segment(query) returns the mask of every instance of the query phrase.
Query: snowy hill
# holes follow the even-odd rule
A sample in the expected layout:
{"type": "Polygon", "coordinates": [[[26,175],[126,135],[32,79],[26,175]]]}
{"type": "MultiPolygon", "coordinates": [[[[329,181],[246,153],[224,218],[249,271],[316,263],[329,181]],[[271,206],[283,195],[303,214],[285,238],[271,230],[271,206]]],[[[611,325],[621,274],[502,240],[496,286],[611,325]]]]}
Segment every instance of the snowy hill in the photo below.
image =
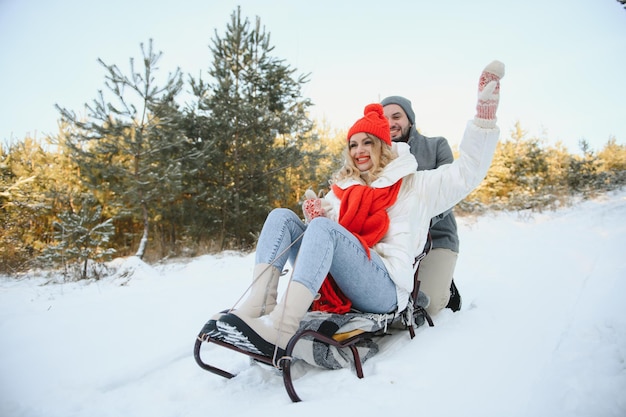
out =
{"type": "Polygon", "coordinates": [[[351,369],[332,371],[309,368],[294,384],[304,402],[292,404],[278,375],[268,367],[250,364],[248,358],[215,346],[203,352],[241,374],[229,381],[197,367],[192,356],[193,340],[204,323],[214,312],[232,306],[249,283],[254,256],[229,253],[152,266],[131,258],[117,261],[117,275],[97,282],[54,284],[47,278],[35,276],[19,280],[0,278],[0,415],[37,417],[106,416],[114,417],[207,416],[317,416],[329,414],[364,416],[397,415],[502,417],[507,416],[626,416],[626,191],[621,191],[569,208],[541,214],[509,213],[458,219],[462,246],[455,277],[464,300],[462,312],[440,312],[433,328],[421,327],[413,341],[402,335],[389,339],[381,352],[364,365],[365,379],[359,380],[351,369]]]}

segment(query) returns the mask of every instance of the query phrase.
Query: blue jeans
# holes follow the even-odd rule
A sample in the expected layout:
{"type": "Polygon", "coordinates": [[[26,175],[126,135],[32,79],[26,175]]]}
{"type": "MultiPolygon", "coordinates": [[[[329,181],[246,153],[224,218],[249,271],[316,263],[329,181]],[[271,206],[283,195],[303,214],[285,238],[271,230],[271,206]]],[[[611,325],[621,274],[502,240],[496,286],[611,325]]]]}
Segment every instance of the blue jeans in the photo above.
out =
{"type": "Polygon", "coordinates": [[[270,212],[264,224],[256,249],[256,263],[272,263],[281,271],[288,261],[293,265],[292,279],[304,285],[315,295],[318,291],[329,271],[342,292],[352,301],[353,307],[361,311],[375,313],[386,313],[394,311],[397,306],[397,297],[396,288],[378,254],[370,250],[371,260],[360,241],[350,232],[338,223],[324,217],[317,217],[306,226],[295,213],[288,209],[278,208],[270,212]],[[293,246],[287,249],[294,242],[293,246]]]}

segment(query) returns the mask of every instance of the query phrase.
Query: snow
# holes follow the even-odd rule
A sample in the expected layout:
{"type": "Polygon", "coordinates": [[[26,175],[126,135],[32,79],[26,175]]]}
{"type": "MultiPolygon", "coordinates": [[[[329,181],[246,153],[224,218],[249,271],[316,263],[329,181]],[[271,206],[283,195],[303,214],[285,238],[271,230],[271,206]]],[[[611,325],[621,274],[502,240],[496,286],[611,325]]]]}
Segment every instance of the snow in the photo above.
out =
{"type": "Polygon", "coordinates": [[[435,327],[420,327],[414,340],[403,333],[387,339],[380,353],[364,364],[365,379],[358,379],[352,369],[334,371],[302,367],[294,386],[304,402],[291,403],[279,374],[267,366],[251,363],[247,357],[213,345],[202,350],[203,357],[211,363],[240,373],[231,381],[200,369],[193,359],[192,348],[198,331],[213,313],[233,305],[249,283],[255,255],[229,252],[149,266],[134,257],[116,260],[110,267],[118,272],[100,281],[65,283],[39,272],[18,280],[0,277],[0,416],[56,417],[85,416],[257,416],[382,415],[386,413],[434,416],[626,416],[626,407],[626,207],[626,191],[622,190],[554,212],[536,213],[492,213],[476,218],[458,218],[462,246],[455,276],[463,298],[463,309],[457,313],[446,310],[434,317],[435,327]]]}

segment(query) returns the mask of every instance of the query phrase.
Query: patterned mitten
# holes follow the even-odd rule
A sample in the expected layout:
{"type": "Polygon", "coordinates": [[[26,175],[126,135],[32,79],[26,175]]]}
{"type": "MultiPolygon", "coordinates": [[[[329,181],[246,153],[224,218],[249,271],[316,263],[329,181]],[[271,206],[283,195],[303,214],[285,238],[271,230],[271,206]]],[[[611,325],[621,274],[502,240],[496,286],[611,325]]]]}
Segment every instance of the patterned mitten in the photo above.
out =
{"type": "Polygon", "coordinates": [[[324,215],[324,211],[322,207],[322,200],[310,189],[305,192],[305,196],[306,200],[304,201],[302,206],[305,219],[305,222],[308,223],[314,218],[319,217],[324,215]]]}
{"type": "Polygon", "coordinates": [[[477,112],[474,118],[474,123],[481,128],[496,128],[496,113],[499,101],[500,79],[504,77],[505,67],[502,62],[495,60],[485,67],[480,77],[478,89],[478,99],[476,109],[477,112]]]}

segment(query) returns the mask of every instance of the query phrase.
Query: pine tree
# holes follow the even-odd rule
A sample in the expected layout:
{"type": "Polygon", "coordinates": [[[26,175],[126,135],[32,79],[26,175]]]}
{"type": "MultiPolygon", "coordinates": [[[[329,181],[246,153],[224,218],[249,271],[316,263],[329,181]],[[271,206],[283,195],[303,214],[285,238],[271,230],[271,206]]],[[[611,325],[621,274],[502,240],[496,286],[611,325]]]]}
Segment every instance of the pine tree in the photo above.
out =
{"type": "Polygon", "coordinates": [[[47,186],[53,161],[43,148],[40,142],[28,137],[0,152],[0,272],[5,273],[13,273],[27,269],[33,256],[37,256],[51,239],[50,232],[50,225],[53,219],[51,215],[52,211],[51,203],[47,195],[47,186]]]}
{"type": "Polygon", "coordinates": [[[59,215],[59,220],[54,222],[55,236],[56,243],[45,248],[39,261],[47,267],[51,264],[60,264],[64,267],[65,277],[69,276],[71,267],[75,265],[78,266],[78,279],[88,279],[88,266],[90,260],[98,262],[107,260],[116,252],[114,248],[110,247],[110,238],[116,233],[111,219],[102,220],[102,209],[92,198],[88,198],[82,203],[78,212],[67,211],[59,215]]]}
{"type": "Polygon", "coordinates": [[[593,195],[598,190],[597,177],[599,162],[595,153],[587,141],[583,139],[579,143],[580,149],[583,155],[573,155],[570,159],[570,164],[568,174],[568,184],[572,194],[579,194],[585,197],[593,195]]]}
{"type": "Polygon", "coordinates": [[[603,181],[602,180],[603,189],[610,190],[624,186],[626,183],[626,145],[622,145],[618,144],[616,138],[612,137],[608,141],[602,150],[598,154],[598,170],[602,177],[603,181]]]}
{"type": "Polygon", "coordinates": [[[306,76],[294,77],[295,70],[271,55],[270,38],[257,17],[253,27],[247,18],[243,20],[239,6],[232,15],[224,36],[220,37],[216,32],[210,48],[213,55],[213,64],[209,71],[211,82],[195,81],[198,106],[202,111],[195,129],[204,135],[203,140],[206,144],[203,170],[212,188],[203,194],[206,211],[214,219],[213,229],[222,249],[233,243],[238,246],[251,243],[270,209],[277,205],[287,205],[294,202],[291,190],[285,186],[304,159],[303,140],[313,126],[306,113],[311,102],[301,97],[301,86],[307,81],[306,76]]]}
{"type": "Polygon", "coordinates": [[[142,232],[136,253],[141,259],[144,255],[148,241],[151,220],[162,218],[162,214],[180,195],[181,162],[185,139],[180,126],[180,113],[174,100],[183,87],[182,76],[179,69],[169,75],[161,87],[157,83],[158,62],[162,54],[153,52],[152,39],[146,49],[142,43],[141,70],[136,68],[134,59],[130,58],[130,74],[126,75],[115,65],[109,65],[99,60],[107,72],[105,85],[112,101],[101,91],[91,105],[86,104],[87,116],[83,121],[73,112],[57,106],[64,121],[71,126],[64,140],[81,172],[82,177],[98,197],[105,210],[110,210],[118,223],[130,218],[129,231],[134,231],[137,224],[142,232]]]}

